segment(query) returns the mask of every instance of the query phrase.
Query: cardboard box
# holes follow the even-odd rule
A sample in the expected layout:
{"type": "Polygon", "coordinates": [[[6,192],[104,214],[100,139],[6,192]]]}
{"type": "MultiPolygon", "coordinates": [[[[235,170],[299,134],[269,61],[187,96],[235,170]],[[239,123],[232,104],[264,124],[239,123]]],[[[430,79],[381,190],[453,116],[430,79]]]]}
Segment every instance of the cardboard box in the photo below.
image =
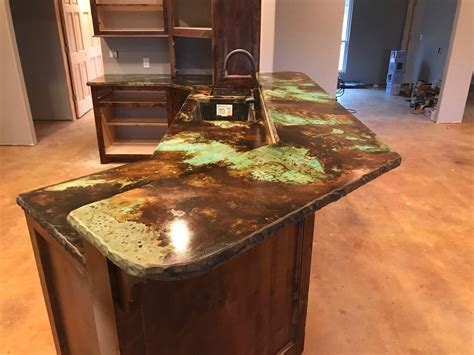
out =
{"type": "Polygon", "coordinates": [[[405,64],[404,62],[390,62],[389,64],[388,73],[402,72],[404,70],[405,64]]]}
{"type": "Polygon", "coordinates": [[[398,72],[398,71],[396,72],[387,74],[387,78],[386,82],[388,83],[397,84],[402,84],[403,82],[403,71],[398,72]]]}
{"type": "Polygon", "coordinates": [[[399,95],[400,93],[401,88],[401,84],[387,83],[386,90],[386,94],[389,95],[399,95]]]}
{"type": "Polygon", "coordinates": [[[404,50],[392,50],[391,52],[390,59],[389,63],[405,63],[406,59],[406,51],[404,50]]]}

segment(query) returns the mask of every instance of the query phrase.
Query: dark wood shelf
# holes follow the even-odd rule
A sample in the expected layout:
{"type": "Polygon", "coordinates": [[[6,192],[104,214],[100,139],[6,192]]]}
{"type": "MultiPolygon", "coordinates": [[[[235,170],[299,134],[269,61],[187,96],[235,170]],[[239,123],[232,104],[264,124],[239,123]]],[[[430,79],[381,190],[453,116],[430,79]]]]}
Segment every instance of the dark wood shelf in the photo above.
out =
{"type": "Polygon", "coordinates": [[[131,31],[129,30],[125,31],[119,30],[121,31],[108,30],[107,31],[103,31],[101,32],[105,34],[96,35],[93,37],[118,37],[116,38],[123,37],[152,37],[163,38],[167,38],[170,36],[167,34],[165,34],[164,30],[152,31],[131,31]]]}
{"type": "Polygon", "coordinates": [[[129,107],[166,107],[166,102],[101,102],[100,105],[103,106],[111,106],[116,105],[114,106],[129,107]]]}
{"type": "Polygon", "coordinates": [[[131,107],[166,107],[166,94],[162,92],[157,92],[135,91],[131,92],[123,91],[115,91],[110,95],[106,96],[99,101],[100,105],[104,106],[115,105],[131,107]]]}
{"type": "Polygon", "coordinates": [[[105,9],[108,11],[159,11],[163,11],[163,5],[161,4],[117,4],[101,3],[97,3],[96,6],[100,9],[105,9]]]}
{"type": "Polygon", "coordinates": [[[184,37],[203,38],[211,38],[213,30],[209,27],[174,27],[172,31],[173,35],[176,36],[184,37]]]}
{"type": "Polygon", "coordinates": [[[91,10],[94,26],[94,32],[97,37],[167,37],[166,20],[166,5],[165,0],[161,3],[148,3],[144,0],[142,0],[137,3],[129,2],[115,3],[109,2],[105,3],[96,1],[91,2],[91,10]]]}
{"type": "Polygon", "coordinates": [[[159,143],[159,141],[145,140],[139,140],[132,139],[128,140],[118,140],[113,142],[112,144],[105,148],[106,155],[142,155],[151,156],[159,143]]]}
{"type": "Polygon", "coordinates": [[[168,127],[167,118],[114,118],[107,121],[107,124],[111,126],[153,126],[168,127]]]}
{"type": "Polygon", "coordinates": [[[107,29],[102,29],[100,34],[96,35],[96,37],[124,37],[128,36],[135,37],[168,37],[164,29],[120,29],[115,30],[107,29]]]}

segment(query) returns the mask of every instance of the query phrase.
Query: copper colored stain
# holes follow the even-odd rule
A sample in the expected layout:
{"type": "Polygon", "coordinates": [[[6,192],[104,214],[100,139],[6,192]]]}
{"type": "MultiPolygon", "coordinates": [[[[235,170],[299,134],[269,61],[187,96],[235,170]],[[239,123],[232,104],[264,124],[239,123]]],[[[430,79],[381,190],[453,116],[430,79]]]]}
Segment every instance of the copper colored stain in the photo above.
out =
{"type": "MultiPolygon", "coordinates": [[[[85,237],[113,262],[131,274],[156,279],[178,279],[202,273],[232,256],[258,243],[286,224],[299,220],[400,164],[400,157],[377,139],[371,131],[344,109],[306,76],[300,73],[276,73],[260,75],[265,106],[280,138],[279,144],[270,144],[265,128],[259,124],[219,124],[196,120],[197,99],[205,99],[210,92],[209,86],[198,84],[200,89],[192,89],[192,83],[188,86],[190,94],[151,160],[129,165],[56,186],[21,195],[17,201],[66,245],[71,244],[80,258],[81,236],[85,237]],[[66,215],[73,228],[66,222],[66,215]]],[[[164,85],[172,85],[163,78],[159,78],[164,85]]]]}

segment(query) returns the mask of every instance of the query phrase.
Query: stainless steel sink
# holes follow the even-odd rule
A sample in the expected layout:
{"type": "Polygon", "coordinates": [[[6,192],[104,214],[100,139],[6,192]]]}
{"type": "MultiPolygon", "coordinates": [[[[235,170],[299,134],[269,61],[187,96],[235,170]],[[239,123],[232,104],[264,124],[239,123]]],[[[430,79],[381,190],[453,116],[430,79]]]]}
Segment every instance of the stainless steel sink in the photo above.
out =
{"type": "Polygon", "coordinates": [[[256,116],[253,98],[250,96],[216,96],[212,95],[208,99],[200,100],[198,102],[199,115],[201,120],[211,120],[209,121],[217,120],[240,121],[255,121],[256,116]]]}

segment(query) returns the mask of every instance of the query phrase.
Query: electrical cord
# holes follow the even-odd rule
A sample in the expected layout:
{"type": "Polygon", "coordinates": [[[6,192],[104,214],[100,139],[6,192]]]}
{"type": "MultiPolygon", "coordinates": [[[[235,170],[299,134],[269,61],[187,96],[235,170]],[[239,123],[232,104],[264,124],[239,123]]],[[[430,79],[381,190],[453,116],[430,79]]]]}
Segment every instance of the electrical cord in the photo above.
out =
{"type": "MultiPolygon", "coordinates": [[[[336,100],[344,95],[346,86],[344,81],[339,77],[338,78],[338,82],[336,94],[336,100]]],[[[354,109],[346,108],[346,110],[350,113],[354,114],[358,112],[354,109]]]]}
{"type": "Polygon", "coordinates": [[[339,76],[338,78],[338,82],[336,94],[336,98],[339,98],[343,96],[345,92],[345,83],[339,76]]]}

